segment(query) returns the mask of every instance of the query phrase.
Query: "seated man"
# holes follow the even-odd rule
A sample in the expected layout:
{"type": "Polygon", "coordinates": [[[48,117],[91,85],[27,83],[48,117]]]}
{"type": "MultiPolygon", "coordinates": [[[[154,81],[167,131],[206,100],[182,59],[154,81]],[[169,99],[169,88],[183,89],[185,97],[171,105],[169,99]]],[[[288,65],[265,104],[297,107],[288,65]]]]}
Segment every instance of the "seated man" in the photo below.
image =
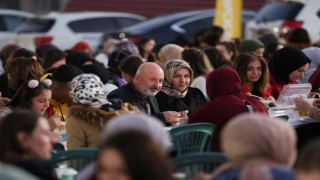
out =
{"type": "Polygon", "coordinates": [[[113,91],[108,94],[108,99],[113,99],[118,98],[125,102],[130,103],[138,108],[142,111],[150,115],[157,117],[165,123],[175,123],[179,121],[179,118],[186,118],[186,112],[178,112],[172,111],[160,112],[158,104],[156,99],[154,96],[161,90],[164,77],[164,73],[160,66],[155,63],[147,62],[141,65],[138,69],[136,74],[132,82],[120,87],[113,91]]]}
{"type": "Polygon", "coordinates": [[[61,118],[61,120],[65,120],[68,113],[68,107],[73,103],[72,98],[71,98],[69,93],[70,89],[70,83],[73,78],[81,74],[83,74],[83,71],[79,68],[75,66],[71,65],[62,65],[55,70],[52,76],[52,84],[51,88],[52,92],[52,97],[50,100],[50,104],[48,110],[47,108],[48,115],[49,117],[53,116],[56,112],[61,118]]]}

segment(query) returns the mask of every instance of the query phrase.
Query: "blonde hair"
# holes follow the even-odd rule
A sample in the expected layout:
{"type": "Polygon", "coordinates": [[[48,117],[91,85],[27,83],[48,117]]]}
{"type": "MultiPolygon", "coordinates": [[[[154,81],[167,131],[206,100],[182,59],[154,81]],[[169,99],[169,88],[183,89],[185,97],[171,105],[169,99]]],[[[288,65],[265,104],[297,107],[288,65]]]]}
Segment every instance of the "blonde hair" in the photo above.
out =
{"type": "Polygon", "coordinates": [[[221,140],[222,142],[222,148],[230,160],[231,161],[223,165],[215,171],[213,175],[215,176],[227,170],[241,167],[240,180],[249,179],[272,179],[271,167],[277,166],[288,167],[292,166],[296,157],[296,136],[293,128],[285,122],[276,118],[271,118],[265,115],[259,114],[250,114],[246,113],[232,119],[225,127],[222,132],[221,140]]]}

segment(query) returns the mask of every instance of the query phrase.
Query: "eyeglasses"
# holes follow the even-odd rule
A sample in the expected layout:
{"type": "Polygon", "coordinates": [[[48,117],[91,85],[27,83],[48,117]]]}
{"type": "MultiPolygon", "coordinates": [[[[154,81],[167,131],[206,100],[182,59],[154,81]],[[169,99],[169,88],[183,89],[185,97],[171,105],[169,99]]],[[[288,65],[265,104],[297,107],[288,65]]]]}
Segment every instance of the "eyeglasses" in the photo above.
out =
{"type": "Polygon", "coordinates": [[[303,75],[307,74],[307,72],[306,71],[302,69],[298,69],[297,72],[303,75]]]}

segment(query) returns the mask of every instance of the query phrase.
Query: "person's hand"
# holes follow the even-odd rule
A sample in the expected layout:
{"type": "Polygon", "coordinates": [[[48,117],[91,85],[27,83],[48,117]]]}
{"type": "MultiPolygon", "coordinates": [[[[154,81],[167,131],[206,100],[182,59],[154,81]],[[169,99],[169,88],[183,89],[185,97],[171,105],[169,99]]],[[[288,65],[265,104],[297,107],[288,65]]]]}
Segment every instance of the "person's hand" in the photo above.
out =
{"type": "Polygon", "coordinates": [[[60,115],[56,112],[55,114],[48,119],[51,131],[52,130],[53,130],[57,128],[58,127],[58,123],[62,120],[61,119],[60,115]]]}
{"type": "Polygon", "coordinates": [[[316,108],[320,108],[320,99],[317,99],[313,101],[313,106],[318,107],[316,108]]]}
{"type": "Polygon", "coordinates": [[[308,94],[308,98],[319,98],[320,96],[320,94],[316,92],[311,92],[308,94]]]}
{"type": "Polygon", "coordinates": [[[172,111],[166,111],[164,112],[163,113],[163,114],[165,118],[166,122],[173,124],[179,123],[180,119],[179,118],[181,117],[181,113],[180,112],[172,111]]]}
{"type": "Polygon", "coordinates": [[[296,98],[295,100],[295,104],[298,111],[306,112],[313,107],[312,106],[312,105],[308,103],[308,102],[301,98],[296,98]]]}
{"type": "Polygon", "coordinates": [[[186,111],[182,111],[178,112],[180,113],[180,115],[179,119],[182,120],[186,120],[188,117],[187,113],[188,115],[188,110],[184,110],[186,111]]]}
{"type": "Polygon", "coordinates": [[[5,105],[11,101],[12,100],[6,97],[0,97],[0,107],[4,107],[5,105]]]}
{"type": "Polygon", "coordinates": [[[199,173],[196,178],[196,180],[211,180],[213,178],[212,174],[207,174],[203,172],[199,172],[199,173]]]}
{"type": "Polygon", "coordinates": [[[268,100],[272,102],[276,102],[276,101],[273,96],[269,96],[266,100],[268,100]]]}

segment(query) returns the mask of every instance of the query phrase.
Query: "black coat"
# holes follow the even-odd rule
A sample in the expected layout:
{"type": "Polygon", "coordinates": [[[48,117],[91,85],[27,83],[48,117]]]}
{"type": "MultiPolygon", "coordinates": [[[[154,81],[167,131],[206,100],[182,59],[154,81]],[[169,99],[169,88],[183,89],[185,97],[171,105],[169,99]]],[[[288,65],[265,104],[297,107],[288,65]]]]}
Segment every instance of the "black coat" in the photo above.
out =
{"type": "Polygon", "coordinates": [[[181,111],[188,110],[188,116],[189,116],[205,103],[206,103],[206,100],[202,92],[197,88],[195,88],[189,87],[186,96],[183,98],[178,98],[171,96],[168,95],[161,91],[156,95],[156,98],[158,102],[160,111],[162,112],[165,111],[177,111],[177,112],[181,111]]]}
{"type": "MultiPolygon", "coordinates": [[[[133,83],[127,83],[129,84],[124,85],[113,91],[108,94],[108,99],[120,99],[124,102],[130,103],[140,109],[141,111],[146,112],[146,109],[142,106],[140,102],[140,98],[137,92],[136,91],[133,87],[133,83]]],[[[165,119],[163,113],[160,112],[157,100],[154,96],[150,96],[145,99],[149,102],[151,110],[151,114],[161,120],[165,123],[165,119]]]]}
{"type": "Polygon", "coordinates": [[[20,162],[16,164],[15,165],[34,175],[40,179],[51,180],[57,180],[58,178],[53,166],[47,161],[45,161],[37,159],[28,159],[30,160],[25,160],[20,162]]]}

